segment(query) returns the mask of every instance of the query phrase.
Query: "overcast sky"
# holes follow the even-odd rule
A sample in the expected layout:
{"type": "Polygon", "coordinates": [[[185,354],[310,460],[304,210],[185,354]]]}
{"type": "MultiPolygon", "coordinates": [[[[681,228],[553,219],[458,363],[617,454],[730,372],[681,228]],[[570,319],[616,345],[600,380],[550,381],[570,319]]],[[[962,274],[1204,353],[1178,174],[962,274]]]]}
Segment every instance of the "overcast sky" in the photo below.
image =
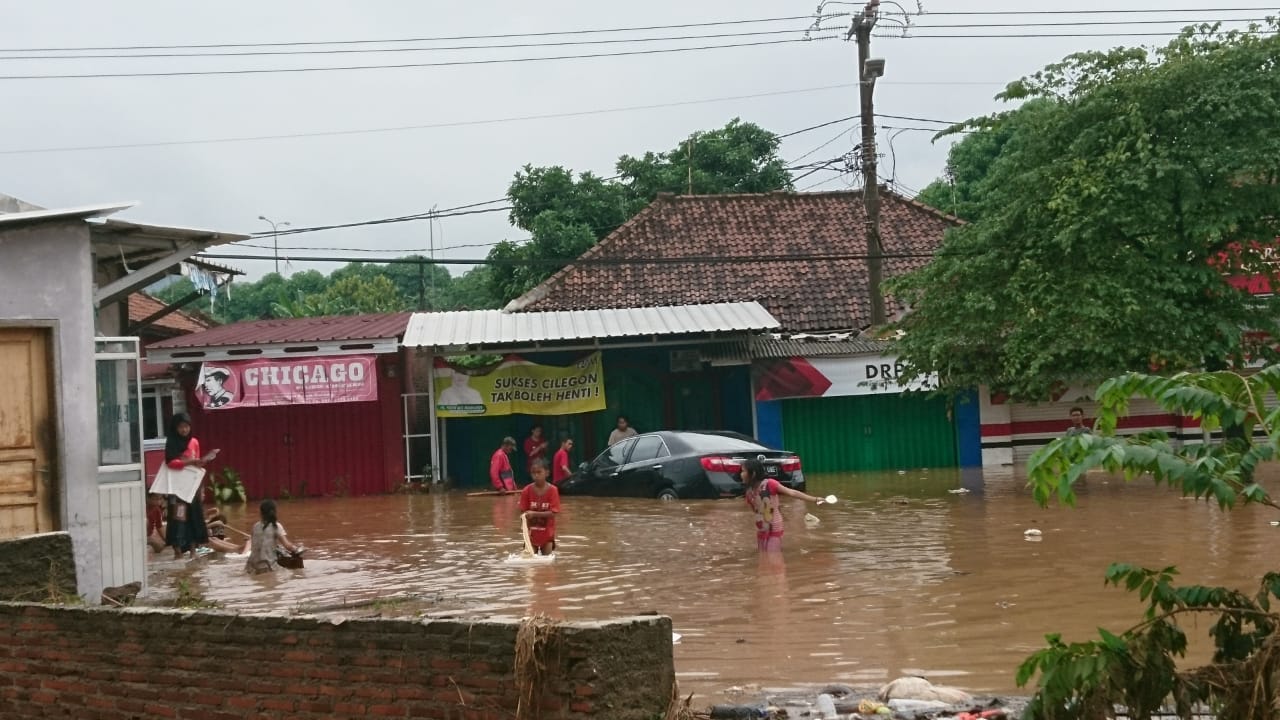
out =
{"type": "MultiPolygon", "coordinates": [[[[665,54],[461,66],[294,73],[76,79],[3,79],[18,75],[155,72],[443,62],[610,52],[796,38],[779,34],[644,43],[451,51],[139,59],[12,59],[30,48],[279,43],[532,33],[760,19],[813,14],[817,0],[651,0],[641,3],[540,0],[338,2],[334,0],[196,3],[128,0],[65,2],[0,1],[0,191],[49,208],[127,200],[141,203],[122,218],[246,233],[270,229],[258,216],[309,226],[398,216],[498,199],[520,166],[557,164],[611,176],[618,155],[671,148],[692,131],[719,127],[736,115],[780,134],[858,113],[856,88],[843,86],[856,81],[855,45],[837,40],[665,54]],[[42,149],[350,131],[453,123],[458,126],[332,136],[91,150],[23,152],[42,149]],[[505,118],[673,104],[691,104],[548,119],[479,123],[505,118]],[[763,97],[690,103],[746,95],[763,97]]],[[[993,97],[1007,82],[1077,50],[1164,41],[1153,37],[913,39],[877,38],[872,53],[888,62],[875,94],[879,113],[957,121],[999,109],[993,97]]],[[[1194,20],[1262,17],[1268,13],[1204,10],[1185,0],[1044,0],[995,3],[984,0],[926,0],[915,34],[1167,32],[1194,20]],[[1157,19],[1173,24],[956,28],[957,24],[1111,22],[1157,19]],[[1073,10],[1063,15],[946,15],[942,12],[1003,10],[1073,10]],[[1103,8],[1172,10],[1161,15],[1089,13],[1103,8]]],[[[922,188],[941,172],[947,149],[927,132],[881,129],[882,175],[910,189],[922,188]]],[[[282,247],[426,250],[429,225],[419,222],[282,237],[282,247]]],[[[500,213],[443,219],[435,228],[441,257],[479,258],[494,241],[523,237],[500,213]]],[[[808,21],[792,21],[590,35],[402,43],[375,47],[506,44],[801,30],[808,21]]],[[[849,122],[786,139],[782,156],[791,161],[855,126],[849,122]]],[[[803,161],[835,158],[854,146],[848,133],[803,161]]],[[[840,188],[852,181],[827,172],[800,180],[801,188],[830,177],[819,189],[840,188]]],[[[204,50],[226,52],[369,48],[347,45],[204,50]]],[[[253,278],[272,268],[267,261],[234,261],[253,278]]],[[[881,126],[920,127],[926,123],[884,118],[881,126]]],[[[825,22],[843,35],[847,17],[825,22]]],[[[1243,0],[1232,7],[1265,7],[1268,3],[1243,0]]],[[[828,12],[849,11],[850,5],[830,4],[828,12]]],[[[297,262],[292,269],[334,267],[297,262]]]]}

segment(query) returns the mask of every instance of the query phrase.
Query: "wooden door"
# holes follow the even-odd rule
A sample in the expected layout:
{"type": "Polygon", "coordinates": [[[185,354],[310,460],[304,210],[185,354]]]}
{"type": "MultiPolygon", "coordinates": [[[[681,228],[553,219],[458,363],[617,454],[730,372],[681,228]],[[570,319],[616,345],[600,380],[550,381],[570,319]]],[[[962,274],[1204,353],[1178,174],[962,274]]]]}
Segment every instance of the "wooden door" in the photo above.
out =
{"type": "Polygon", "coordinates": [[[53,454],[53,415],[51,409],[51,375],[49,357],[49,336],[46,330],[23,328],[0,328],[0,539],[56,530],[53,454]]]}

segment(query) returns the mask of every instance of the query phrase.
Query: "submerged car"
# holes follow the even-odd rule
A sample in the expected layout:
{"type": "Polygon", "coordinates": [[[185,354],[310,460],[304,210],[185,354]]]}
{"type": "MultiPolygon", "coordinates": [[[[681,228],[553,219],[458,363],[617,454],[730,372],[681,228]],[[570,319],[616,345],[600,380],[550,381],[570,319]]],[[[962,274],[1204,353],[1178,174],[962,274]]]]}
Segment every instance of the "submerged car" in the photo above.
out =
{"type": "Polygon", "coordinates": [[[590,462],[582,464],[577,472],[561,485],[561,492],[568,495],[659,498],[664,500],[731,497],[743,494],[740,474],[743,461],[753,458],[762,459],[768,477],[776,479],[786,486],[803,492],[805,485],[800,459],[795,453],[770,449],[751,438],[737,433],[709,431],[661,431],[636,436],[616,443],[590,462]]]}

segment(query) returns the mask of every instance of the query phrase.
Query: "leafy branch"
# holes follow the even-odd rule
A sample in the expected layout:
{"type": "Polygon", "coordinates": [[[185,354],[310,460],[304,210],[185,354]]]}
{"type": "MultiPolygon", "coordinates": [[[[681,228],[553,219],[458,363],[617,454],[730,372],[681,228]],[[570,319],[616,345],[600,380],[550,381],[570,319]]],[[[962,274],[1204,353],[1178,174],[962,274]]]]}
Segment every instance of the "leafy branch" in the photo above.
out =
{"type": "MultiPolygon", "coordinates": [[[[1124,705],[1131,718],[1145,720],[1170,703],[1179,717],[1190,718],[1197,706],[1210,706],[1224,718],[1280,718],[1280,613],[1273,611],[1273,601],[1280,599],[1280,573],[1267,573],[1253,596],[1224,586],[1176,585],[1177,568],[1149,569],[1118,563],[1107,569],[1104,583],[1136,593],[1147,606],[1142,620],[1118,635],[1100,628],[1098,640],[1068,644],[1057,634],[1046,635],[1048,646],[1026,659],[1015,677],[1020,687],[1036,679],[1036,691],[1026,717],[1041,720],[1089,720],[1111,716],[1114,705],[1124,705]],[[1215,649],[1211,665],[1179,672],[1176,662],[1187,654],[1187,634],[1177,623],[1183,616],[1216,616],[1208,632],[1215,649]]],[[[1096,433],[1057,439],[1035,454],[1028,465],[1029,484],[1036,501],[1043,506],[1054,500],[1070,505],[1075,501],[1074,485],[1090,470],[1101,469],[1131,481],[1142,476],[1181,490],[1185,495],[1217,502],[1222,509],[1252,503],[1280,509],[1264,488],[1251,480],[1258,465],[1276,457],[1280,442],[1280,409],[1269,410],[1266,402],[1280,391],[1280,365],[1247,376],[1233,372],[1180,373],[1171,377],[1130,373],[1105,381],[1096,392],[1099,406],[1096,433]],[[1223,442],[1180,445],[1159,432],[1118,438],[1119,421],[1135,397],[1151,400],[1167,412],[1196,419],[1204,430],[1232,430],[1223,442]]]]}

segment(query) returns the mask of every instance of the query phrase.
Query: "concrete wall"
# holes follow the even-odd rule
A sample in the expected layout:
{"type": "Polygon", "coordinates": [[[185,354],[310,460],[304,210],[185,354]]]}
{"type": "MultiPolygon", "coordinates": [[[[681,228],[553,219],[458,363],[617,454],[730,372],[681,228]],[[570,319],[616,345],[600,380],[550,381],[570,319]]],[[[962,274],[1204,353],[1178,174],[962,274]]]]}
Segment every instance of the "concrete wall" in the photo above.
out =
{"type": "Polygon", "coordinates": [[[89,717],[105,720],[152,718],[230,720],[248,717],[332,718],[401,717],[471,720],[509,720],[514,717],[631,720],[662,718],[675,692],[670,619],[655,616],[596,623],[572,623],[553,627],[541,658],[546,666],[534,697],[539,711],[516,715],[520,695],[514,670],[520,621],[377,619],[334,621],[324,619],[132,609],[80,608],[0,603],[0,718],[89,717]]]}
{"type": "Polygon", "coordinates": [[[71,537],[66,533],[59,532],[41,534],[20,538],[0,540],[0,601],[53,602],[75,597],[77,593],[76,577],[71,537]]]}
{"type": "Polygon", "coordinates": [[[98,525],[96,384],[93,353],[95,332],[92,293],[93,278],[89,225],[79,220],[0,230],[0,324],[50,327],[53,336],[54,404],[58,433],[56,452],[61,528],[70,534],[75,547],[78,586],[83,597],[96,599],[102,590],[98,525]]]}

